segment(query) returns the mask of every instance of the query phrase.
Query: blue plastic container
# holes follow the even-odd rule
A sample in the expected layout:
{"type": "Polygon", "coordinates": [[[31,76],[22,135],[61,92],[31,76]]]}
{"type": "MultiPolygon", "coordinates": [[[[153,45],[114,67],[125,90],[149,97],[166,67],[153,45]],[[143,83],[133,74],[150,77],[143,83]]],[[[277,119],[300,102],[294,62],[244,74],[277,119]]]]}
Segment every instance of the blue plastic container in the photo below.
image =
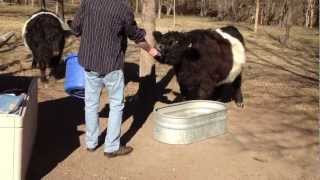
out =
{"type": "Polygon", "coordinates": [[[66,65],[66,69],[64,87],[66,92],[70,95],[74,97],[84,99],[84,94],[85,96],[84,90],[85,92],[85,87],[84,82],[85,84],[84,77],[85,79],[84,71],[83,67],[79,64],[77,54],[73,53],[69,53],[71,54],[68,54],[65,60],[66,65]]]}

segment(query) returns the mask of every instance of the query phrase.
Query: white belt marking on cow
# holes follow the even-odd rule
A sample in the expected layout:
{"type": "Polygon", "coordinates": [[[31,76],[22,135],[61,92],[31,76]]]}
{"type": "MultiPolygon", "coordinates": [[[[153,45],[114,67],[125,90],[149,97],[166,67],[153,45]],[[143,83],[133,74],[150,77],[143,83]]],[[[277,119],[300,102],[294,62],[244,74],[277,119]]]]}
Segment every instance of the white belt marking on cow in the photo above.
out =
{"type": "Polygon", "coordinates": [[[242,68],[245,63],[246,59],[245,53],[245,49],[242,43],[237,39],[229,34],[228,34],[224,32],[220,29],[216,29],[216,32],[220,34],[223,38],[228,40],[230,42],[232,50],[233,62],[232,68],[227,77],[227,78],[216,84],[219,85],[227,83],[232,83],[242,71],[242,68]]]}
{"type": "Polygon", "coordinates": [[[60,23],[64,31],[65,30],[71,30],[69,26],[65,23],[55,14],[51,12],[38,12],[40,13],[33,14],[25,23],[22,29],[22,34],[23,42],[26,48],[27,47],[29,49],[31,48],[27,45],[25,37],[26,33],[27,33],[26,28],[27,24],[33,19],[38,16],[44,14],[52,15],[54,17],[58,20],[59,20],[60,23]]]}

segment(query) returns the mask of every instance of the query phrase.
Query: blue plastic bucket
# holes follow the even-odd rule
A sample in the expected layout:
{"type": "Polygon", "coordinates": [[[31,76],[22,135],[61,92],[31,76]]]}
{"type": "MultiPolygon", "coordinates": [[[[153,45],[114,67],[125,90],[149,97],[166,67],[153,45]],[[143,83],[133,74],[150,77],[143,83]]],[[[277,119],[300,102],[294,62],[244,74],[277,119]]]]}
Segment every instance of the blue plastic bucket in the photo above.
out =
{"type": "Polygon", "coordinates": [[[68,54],[65,60],[66,65],[66,69],[64,87],[66,92],[70,95],[74,97],[84,99],[84,95],[85,95],[84,91],[85,91],[84,71],[83,67],[79,64],[77,54],[73,53],[69,53],[71,54],[68,54]]]}

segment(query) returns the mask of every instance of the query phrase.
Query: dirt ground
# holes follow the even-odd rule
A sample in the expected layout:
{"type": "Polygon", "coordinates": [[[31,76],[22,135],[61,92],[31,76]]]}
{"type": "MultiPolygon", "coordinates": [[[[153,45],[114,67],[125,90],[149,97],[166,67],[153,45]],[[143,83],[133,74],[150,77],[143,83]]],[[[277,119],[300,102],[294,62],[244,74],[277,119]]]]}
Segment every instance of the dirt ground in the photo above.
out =
{"type": "MultiPolygon", "coordinates": [[[[159,101],[153,106],[145,108],[133,101],[126,101],[124,120],[122,128],[122,140],[133,146],[134,151],[128,156],[109,159],[103,156],[103,146],[99,147],[96,152],[90,153],[85,150],[84,139],[84,110],[82,101],[68,96],[64,91],[63,87],[64,79],[59,80],[45,88],[39,83],[39,108],[37,136],[27,178],[31,180],[41,179],[68,180],[74,179],[95,180],[169,180],[173,179],[184,180],[240,179],[265,180],[287,180],[303,179],[307,180],[320,179],[319,139],[320,141],[318,120],[319,114],[318,78],[319,60],[318,31],[295,27],[292,30],[290,42],[288,47],[281,46],[278,40],[281,32],[277,27],[261,27],[259,34],[253,34],[252,25],[224,22],[216,22],[209,18],[183,17],[178,17],[176,28],[167,25],[172,23],[168,18],[157,20],[157,29],[165,32],[169,30],[178,30],[185,31],[198,28],[216,28],[228,24],[235,24],[244,35],[247,48],[247,63],[244,70],[243,83],[243,89],[245,105],[243,109],[236,107],[233,102],[227,103],[228,111],[228,133],[188,145],[170,145],[161,143],[155,140],[152,132],[154,125],[152,109],[158,107],[165,106],[163,102],[159,101]]],[[[37,70],[31,70],[31,53],[21,44],[20,30],[27,17],[23,12],[17,16],[15,12],[0,14],[0,34],[9,31],[17,32],[18,45],[12,50],[0,50],[0,64],[9,66],[8,68],[0,70],[0,74],[30,76],[40,74],[37,70]]],[[[135,94],[138,88],[139,50],[130,42],[125,65],[126,83],[126,94],[127,99],[135,94]]],[[[156,71],[160,95],[173,99],[175,95],[167,90],[179,92],[179,88],[172,73],[168,73],[171,67],[163,65],[156,64],[156,71]]],[[[108,104],[106,92],[103,92],[101,106],[100,121],[102,134],[105,133],[108,114],[108,104]]],[[[71,38],[67,43],[65,53],[77,50],[78,44],[71,38]]]]}

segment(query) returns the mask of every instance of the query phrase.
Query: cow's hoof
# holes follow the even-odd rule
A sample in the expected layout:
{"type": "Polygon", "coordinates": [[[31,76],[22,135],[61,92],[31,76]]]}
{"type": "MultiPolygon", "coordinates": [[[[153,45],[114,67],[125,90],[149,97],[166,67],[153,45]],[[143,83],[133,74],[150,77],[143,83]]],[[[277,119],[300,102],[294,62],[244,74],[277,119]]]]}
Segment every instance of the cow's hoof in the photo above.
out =
{"type": "Polygon", "coordinates": [[[244,108],[244,103],[240,102],[237,102],[236,105],[241,108],[244,108]]]}

